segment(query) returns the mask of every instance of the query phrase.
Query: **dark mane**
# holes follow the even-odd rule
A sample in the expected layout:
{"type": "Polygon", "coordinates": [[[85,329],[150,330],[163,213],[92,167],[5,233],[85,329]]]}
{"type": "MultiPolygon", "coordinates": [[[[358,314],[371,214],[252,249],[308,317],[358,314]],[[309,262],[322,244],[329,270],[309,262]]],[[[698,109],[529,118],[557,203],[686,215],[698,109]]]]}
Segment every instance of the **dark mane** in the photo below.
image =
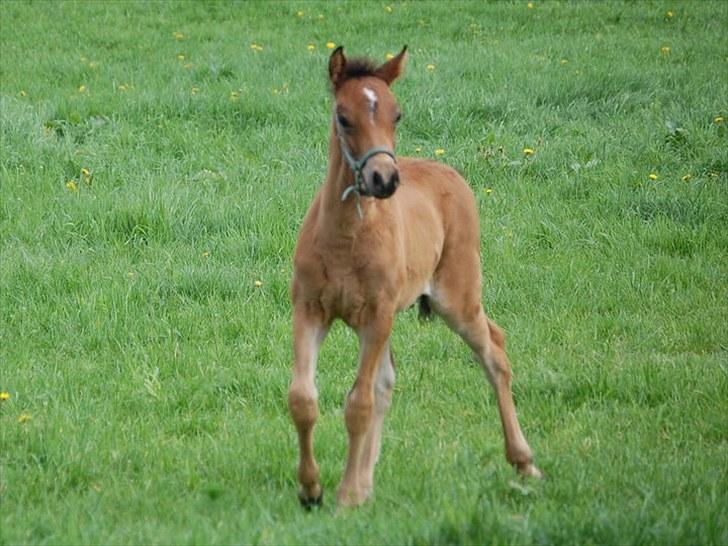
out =
{"type": "Polygon", "coordinates": [[[376,72],[377,66],[372,60],[365,58],[356,58],[352,59],[347,59],[344,71],[340,79],[337,83],[337,89],[345,82],[350,79],[369,77],[376,77],[376,72]]]}

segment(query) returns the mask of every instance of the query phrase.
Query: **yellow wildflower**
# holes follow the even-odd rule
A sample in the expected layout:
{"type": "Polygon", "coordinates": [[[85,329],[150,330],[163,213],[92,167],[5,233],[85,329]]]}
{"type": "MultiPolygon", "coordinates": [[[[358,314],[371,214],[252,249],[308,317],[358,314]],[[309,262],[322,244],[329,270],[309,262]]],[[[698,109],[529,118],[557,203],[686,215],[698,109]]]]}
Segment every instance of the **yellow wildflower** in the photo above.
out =
{"type": "Polygon", "coordinates": [[[534,3],[532,2],[528,2],[527,6],[529,9],[533,9],[534,7],[534,3]]]}
{"type": "Polygon", "coordinates": [[[416,147],[415,150],[415,152],[420,153],[422,150],[422,148],[420,147],[416,147]]]}
{"type": "Polygon", "coordinates": [[[182,61],[185,60],[185,55],[183,54],[178,54],[177,56],[178,60],[182,61]]]}
{"type": "Polygon", "coordinates": [[[315,44],[311,43],[310,42],[307,46],[307,49],[310,51],[314,51],[316,47],[315,44]]]}
{"type": "Polygon", "coordinates": [[[717,124],[719,124],[723,122],[724,121],[724,117],[722,116],[718,116],[714,118],[714,122],[717,124]]]}
{"type": "Polygon", "coordinates": [[[17,419],[19,423],[23,424],[30,420],[31,420],[31,416],[27,413],[21,413],[17,419]]]}
{"type": "Polygon", "coordinates": [[[326,47],[329,49],[334,49],[336,46],[337,45],[333,42],[330,41],[326,43],[326,47]]]}
{"type": "Polygon", "coordinates": [[[79,190],[78,186],[74,180],[69,180],[66,184],[66,188],[70,191],[74,192],[78,192],[79,190]]]}
{"type": "Polygon", "coordinates": [[[673,16],[673,12],[670,10],[669,9],[666,13],[666,17],[668,18],[672,18],[673,16]]]}
{"type": "Polygon", "coordinates": [[[486,194],[488,194],[492,193],[492,189],[491,188],[487,188],[484,190],[486,194]]]}
{"type": "Polygon", "coordinates": [[[176,31],[172,33],[173,37],[177,40],[182,40],[186,37],[185,36],[183,33],[176,31]]]}
{"type": "Polygon", "coordinates": [[[80,93],[85,93],[87,90],[87,86],[83,84],[79,86],[78,91],[80,93]]]}
{"type": "Polygon", "coordinates": [[[230,93],[230,97],[229,97],[231,101],[235,101],[239,100],[239,92],[235,91],[231,91],[230,93]]]}
{"type": "Polygon", "coordinates": [[[195,95],[201,90],[197,87],[192,87],[191,90],[192,95],[195,95]]]}
{"type": "Polygon", "coordinates": [[[250,47],[253,51],[258,52],[263,51],[263,47],[260,45],[254,42],[253,42],[250,47]]]}
{"type": "Polygon", "coordinates": [[[672,49],[668,46],[662,46],[660,49],[660,51],[663,56],[667,56],[670,54],[671,50],[672,49]]]}
{"type": "Polygon", "coordinates": [[[527,156],[530,156],[534,154],[535,152],[535,150],[531,148],[527,147],[523,149],[523,153],[527,156]]]}
{"type": "Polygon", "coordinates": [[[22,89],[19,93],[19,94],[21,97],[25,97],[27,96],[27,92],[23,90],[22,89]]]}
{"type": "Polygon", "coordinates": [[[688,173],[689,174],[685,174],[682,178],[681,177],[682,181],[688,182],[692,177],[692,175],[688,173]]]}
{"type": "Polygon", "coordinates": [[[438,148],[434,150],[435,155],[437,156],[441,156],[445,154],[445,150],[442,148],[438,148]]]}
{"type": "Polygon", "coordinates": [[[191,69],[193,66],[193,64],[191,63],[187,63],[182,66],[186,69],[191,69]]]}
{"type": "Polygon", "coordinates": [[[303,17],[305,15],[304,12],[305,11],[297,11],[297,16],[299,17],[303,17]]]}
{"type": "Polygon", "coordinates": [[[317,18],[318,20],[322,20],[324,19],[324,15],[322,14],[318,14],[317,18]]]}
{"type": "Polygon", "coordinates": [[[433,64],[427,64],[426,67],[427,70],[430,71],[434,71],[435,69],[435,65],[433,64]]]}
{"type": "Polygon", "coordinates": [[[657,174],[653,173],[650,173],[648,176],[649,179],[654,181],[655,180],[659,179],[658,178],[657,174]]]}
{"type": "Polygon", "coordinates": [[[126,92],[128,89],[128,85],[126,84],[121,84],[117,86],[117,89],[122,92],[126,92]]]}
{"type": "Polygon", "coordinates": [[[210,256],[210,252],[208,251],[204,251],[202,254],[202,256],[206,258],[210,256]]]}
{"type": "Polygon", "coordinates": [[[386,60],[390,60],[394,58],[394,55],[392,53],[388,52],[385,56],[386,60]]]}
{"type": "Polygon", "coordinates": [[[0,392],[0,401],[6,401],[10,399],[11,395],[7,392],[0,392]]]}
{"type": "Polygon", "coordinates": [[[262,286],[263,285],[262,281],[258,280],[257,279],[254,283],[257,288],[258,286],[258,288],[262,286]]]}
{"type": "Polygon", "coordinates": [[[569,60],[567,59],[561,59],[560,62],[560,64],[565,65],[563,64],[568,64],[569,62],[569,60]]]}
{"type": "Polygon", "coordinates": [[[385,6],[385,8],[384,8],[387,13],[391,13],[393,12],[393,8],[390,6],[385,6]]]}

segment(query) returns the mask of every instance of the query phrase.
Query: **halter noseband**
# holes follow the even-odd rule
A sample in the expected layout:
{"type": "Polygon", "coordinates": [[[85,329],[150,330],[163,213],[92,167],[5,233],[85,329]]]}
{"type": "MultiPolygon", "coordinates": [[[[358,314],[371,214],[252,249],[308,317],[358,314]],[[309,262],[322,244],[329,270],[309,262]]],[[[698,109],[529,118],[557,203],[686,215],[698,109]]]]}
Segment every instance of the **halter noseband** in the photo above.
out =
{"type": "Polygon", "coordinates": [[[367,161],[376,154],[384,154],[390,156],[396,163],[396,158],[392,151],[384,147],[373,147],[366,152],[358,159],[354,158],[345,140],[342,135],[343,130],[337,119],[336,121],[336,132],[339,140],[342,153],[345,160],[354,174],[354,183],[346,188],[343,192],[341,198],[342,202],[346,200],[351,193],[355,194],[357,198],[356,206],[359,217],[363,220],[363,212],[360,203],[360,197],[367,194],[365,190],[363,171],[367,161]]]}

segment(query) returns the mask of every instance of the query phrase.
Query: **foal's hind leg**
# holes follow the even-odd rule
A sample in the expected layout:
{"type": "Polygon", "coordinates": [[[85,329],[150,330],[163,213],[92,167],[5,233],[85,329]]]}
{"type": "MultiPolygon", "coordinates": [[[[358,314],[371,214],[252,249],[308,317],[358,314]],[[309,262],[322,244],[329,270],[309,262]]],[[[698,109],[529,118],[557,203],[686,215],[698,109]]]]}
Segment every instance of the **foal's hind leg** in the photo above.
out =
{"type": "Polygon", "coordinates": [[[478,359],[495,391],[504,433],[506,456],[508,462],[515,466],[522,475],[541,477],[541,472],[534,464],[531,450],[521,430],[516,413],[511,390],[511,367],[505,352],[505,341],[503,331],[487,318],[480,303],[480,284],[478,275],[478,282],[473,282],[470,288],[454,283],[438,287],[437,296],[434,300],[436,310],[447,321],[448,325],[462,337],[474,352],[478,359]]]}
{"type": "Polygon", "coordinates": [[[318,350],[328,330],[328,325],[323,324],[314,313],[307,312],[304,306],[295,306],[294,311],[294,362],[293,375],[288,397],[289,410],[296,426],[299,438],[300,460],[298,470],[298,478],[301,485],[298,497],[305,508],[321,504],[322,496],[322,489],[319,482],[319,469],[314,457],[313,446],[313,428],[318,415],[317,392],[314,381],[318,350]]]}
{"type": "Polygon", "coordinates": [[[364,490],[371,494],[373,486],[373,479],[374,469],[380,455],[382,429],[384,418],[390,406],[395,377],[394,363],[391,348],[388,342],[380,363],[375,382],[375,403],[373,421],[364,443],[361,468],[360,482],[364,490]]]}

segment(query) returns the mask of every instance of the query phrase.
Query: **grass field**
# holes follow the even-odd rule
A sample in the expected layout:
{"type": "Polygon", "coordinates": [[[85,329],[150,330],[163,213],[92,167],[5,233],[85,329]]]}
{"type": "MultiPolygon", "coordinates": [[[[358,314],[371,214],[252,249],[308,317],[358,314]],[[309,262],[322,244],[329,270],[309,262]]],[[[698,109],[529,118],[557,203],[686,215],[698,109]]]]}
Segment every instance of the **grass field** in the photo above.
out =
{"type": "Polygon", "coordinates": [[[728,544],[728,182],[728,8],[720,2],[319,3],[23,2],[4,0],[0,4],[0,390],[10,397],[0,403],[0,544],[285,543],[370,544],[728,544]],[[341,324],[332,330],[319,361],[320,416],[315,441],[327,502],[321,510],[304,514],[296,501],[296,437],[285,406],[292,352],[288,287],[297,228],[325,172],[330,109],[327,83],[328,41],[381,60],[408,43],[411,56],[404,79],[394,87],[405,114],[399,135],[399,154],[438,158],[461,170],[472,186],[480,206],[486,310],[507,331],[520,419],[546,481],[520,481],[505,461],[495,399],[465,346],[440,322],[420,325],[413,310],[399,317],[393,340],[399,375],[377,472],[374,500],[357,511],[336,514],[332,496],[343,469],[346,441],[341,405],[355,375],[356,339],[341,324]]]}

